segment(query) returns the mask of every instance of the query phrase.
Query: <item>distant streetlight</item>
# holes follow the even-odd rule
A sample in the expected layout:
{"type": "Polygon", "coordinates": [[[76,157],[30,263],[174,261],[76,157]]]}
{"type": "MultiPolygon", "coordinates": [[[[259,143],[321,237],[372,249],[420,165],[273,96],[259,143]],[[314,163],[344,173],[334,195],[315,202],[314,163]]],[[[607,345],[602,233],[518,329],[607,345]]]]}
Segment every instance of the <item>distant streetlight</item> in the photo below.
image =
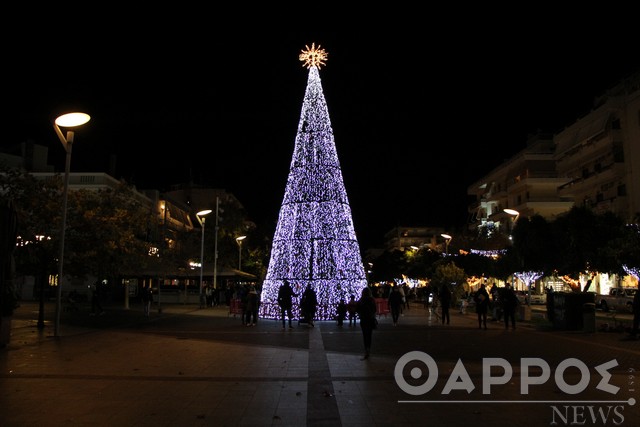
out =
{"type": "Polygon", "coordinates": [[[449,253],[448,250],[448,249],[451,239],[452,241],[452,236],[448,234],[444,233],[442,233],[441,236],[442,237],[445,239],[446,251],[445,250],[447,257],[449,253]]]}
{"type": "Polygon", "coordinates": [[[203,298],[203,267],[204,263],[203,259],[204,253],[204,243],[205,225],[206,215],[210,214],[213,211],[209,209],[197,212],[196,217],[201,226],[201,242],[200,265],[200,273],[199,294],[200,308],[203,308],[205,306],[203,298]]]}
{"type": "Polygon", "coordinates": [[[66,138],[59,127],[72,128],[84,125],[91,119],[87,113],[75,112],[62,115],[55,119],[53,126],[66,152],[66,156],[65,169],[61,218],[60,241],[58,263],[58,281],[55,316],[54,331],[54,336],[58,338],[59,332],[61,305],[63,268],[65,243],[68,192],[72,148],[74,140],[74,130],[67,130],[66,138]]]}
{"type": "Polygon", "coordinates": [[[236,241],[238,245],[239,249],[239,266],[238,270],[241,271],[242,271],[241,264],[241,255],[242,241],[248,237],[244,235],[236,238],[236,241]]]}

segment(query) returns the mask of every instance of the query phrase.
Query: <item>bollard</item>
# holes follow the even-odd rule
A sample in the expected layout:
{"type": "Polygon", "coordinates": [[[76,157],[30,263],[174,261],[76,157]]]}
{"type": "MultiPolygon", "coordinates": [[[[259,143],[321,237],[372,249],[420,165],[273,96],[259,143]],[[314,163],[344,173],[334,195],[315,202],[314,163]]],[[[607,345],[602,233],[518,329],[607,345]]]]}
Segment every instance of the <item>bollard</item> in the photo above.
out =
{"type": "Polygon", "coordinates": [[[585,303],[583,306],[583,331],[589,333],[595,332],[596,328],[596,311],[595,307],[596,307],[595,303],[585,303]]]}

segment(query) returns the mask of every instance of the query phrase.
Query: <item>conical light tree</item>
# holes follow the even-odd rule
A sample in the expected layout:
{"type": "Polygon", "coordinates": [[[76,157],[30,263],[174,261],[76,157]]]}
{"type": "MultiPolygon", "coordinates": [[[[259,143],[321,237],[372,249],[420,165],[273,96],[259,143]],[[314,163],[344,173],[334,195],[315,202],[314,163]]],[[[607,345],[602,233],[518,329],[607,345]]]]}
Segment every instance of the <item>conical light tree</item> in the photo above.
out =
{"type": "MultiPolygon", "coordinates": [[[[317,320],[326,320],[335,318],[338,301],[352,294],[358,298],[367,281],[336,149],[333,132],[319,74],[319,67],[326,64],[327,52],[314,44],[300,52],[299,58],[309,70],[307,85],[298,126],[294,150],[284,196],[272,244],[271,255],[261,294],[260,316],[264,318],[277,318],[281,315],[277,299],[278,289],[287,279],[298,296],[297,301],[308,284],[316,291],[318,299],[317,320]]],[[[294,316],[300,317],[299,304],[294,303],[294,316]]]]}

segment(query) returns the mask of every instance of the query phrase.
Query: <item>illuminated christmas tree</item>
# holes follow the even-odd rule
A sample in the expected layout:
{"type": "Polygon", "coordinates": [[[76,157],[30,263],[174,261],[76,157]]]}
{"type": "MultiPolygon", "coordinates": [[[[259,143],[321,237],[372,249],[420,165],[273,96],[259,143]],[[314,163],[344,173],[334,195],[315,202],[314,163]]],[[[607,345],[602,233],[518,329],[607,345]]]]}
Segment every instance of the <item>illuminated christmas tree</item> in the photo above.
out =
{"type": "Polygon", "coordinates": [[[359,299],[361,291],[367,284],[366,277],[335,145],[333,132],[318,70],[327,58],[325,50],[313,45],[300,53],[299,58],[309,70],[307,85],[298,126],[294,150],[284,196],[272,244],[271,257],[261,293],[260,316],[266,318],[278,318],[281,312],[277,302],[278,288],[287,279],[298,296],[294,305],[294,315],[299,318],[299,298],[308,284],[317,292],[318,304],[316,319],[326,320],[335,318],[337,304],[342,297],[347,301],[352,293],[359,299]]]}

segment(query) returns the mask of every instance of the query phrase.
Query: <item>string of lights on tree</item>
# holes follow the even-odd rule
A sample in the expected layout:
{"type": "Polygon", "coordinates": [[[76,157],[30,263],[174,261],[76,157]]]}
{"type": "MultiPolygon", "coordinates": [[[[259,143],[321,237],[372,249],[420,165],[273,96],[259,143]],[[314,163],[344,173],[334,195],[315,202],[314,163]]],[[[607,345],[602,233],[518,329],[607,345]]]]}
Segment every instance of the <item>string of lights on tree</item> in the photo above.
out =
{"type": "Polygon", "coordinates": [[[629,275],[634,277],[636,280],[640,280],[640,268],[636,267],[632,267],[625,264],[623,266],[624,271],[629,275]]]}
{"type": "Polygon", "coordinates": [[[532,284],[538,279],[543,276],[543,272],[537,271],[525,271],[521,272],[517,272],[513,273],[515,277],[519,279],[524,282],[527,288],[530,288],[531,284],[532,284]]]}
{"type": "Polygon", "coordinates": [[[316,320],[334,319],[340,298],[347,301],[352,293],[358,299],[367,282],[336,148],[332,127],[319,73],[320,66],[326,65],[327,52],[315,43],[301,52],[299,59],[309,71],[307,84],[295,141],[295,145],[284,195],[272,244],[271,255],[261,294],[260,318],[280,318],[280,309],[277,303],[278,289],[288,279],[297,297],[293,308],[294,316],[300,317],[299,299],[308,284],[316,291],[318,302],[316,320]]]}

